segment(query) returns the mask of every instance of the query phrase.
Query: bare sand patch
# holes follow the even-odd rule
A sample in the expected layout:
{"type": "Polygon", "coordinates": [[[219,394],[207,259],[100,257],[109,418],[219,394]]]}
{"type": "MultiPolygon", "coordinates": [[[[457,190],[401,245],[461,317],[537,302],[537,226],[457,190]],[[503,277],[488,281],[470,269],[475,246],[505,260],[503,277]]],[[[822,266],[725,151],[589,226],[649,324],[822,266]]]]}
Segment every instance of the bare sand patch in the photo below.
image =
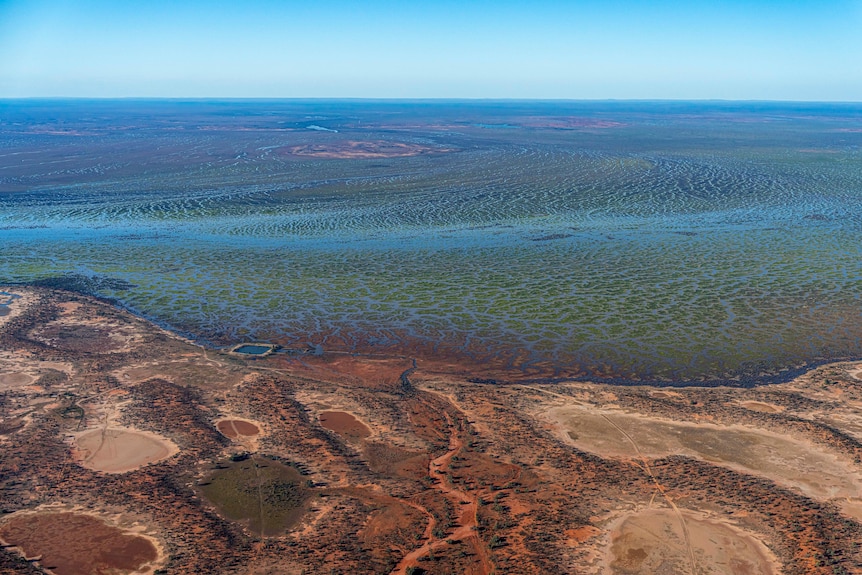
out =
{"type": "Polygon", "coordinates": [[[576,546],[602,533],[600,530],[590,525],[586,525],[575,529],[568,529],[564,531],[564,534],[567,538],[567,542],[571,545],[576,546]]]}
{"type": "Polygon", "coordinates": [[[681,397],[681,393],[669,391],[660,390],[652,391],[651,394],[654,397],[661,399],[666,399],[677,398],[681,397]]]}
{"type": "Polygon", "coordinates": [[[852,410],[838,410],[819,416],[818,420],[854,437],[858,441],[862,441],[862,413],[857,410],[852,410]]]}
{"type": "MultiPolygon", "coordinates": [[[[8,390],[19,389],[32,385],[38,381],[41,376],[54,372],[60,372],[67,377],[74,373],[74,369],[71,363],[51,361],[40,361],[31,354],[19,351],[0,350],[0,392],[8,390]]],[[[54,384],[59,382],[55,379],[54,384]]]]}
{"type": "Polygon", "coordinates": [[[123,380],[127,380],[131,383],[138,383],[154,377],[160,377],[168,379],[168,377],[155,369],[150,365],[146,366],[128,368],[122,371],[121,376],[123,380]]]}
{"type": "Polygon", "coordinates": [[[131,532],[109,524],[100,518],[88,514],[65,511],[47,512],[20,512],[4,518],[0,526],[0,539],[6,545],[15,546],[25,558],[36,560],[45,571],[58,575],[108,575],[152,573],[163,560],[158,544],[148,536],[131,532]]]}
{"type": "Polygon", "coordinates": [[[241,372],[225,369],[225,365],[210,359],[203,351],[198,353],[177,355],[175,359],[162,357],[156,360],[146,361],[130,361],[120,368],[110,372],[126,385],[135,385],[154,378],[162,379],[174,382],[183,382],[198,386],[204,386],[209,390],[217,388],[224,389],[235,385],[244,377],[241,372]]]}
{"type": "Polygon", "coordinates": [[[862,490],[862,479],[852,463],[820,446],[791,437],[756,428],[668,421],[617,411],[592,409],[571,406],[551,409],[549,415],[559,426],[563,439],[580,449],[606,456],[630,458],[647,457],[662,457],[680,453],[744,472],[762,476],[789,487],[795,487],[813,497],[821,499],[842,498],[858,498],[862,490]]]}
{"type": "Polygon", "coordinates": [[[61,302],[56,304],[60,309],[62,315],[72,315],[78,311],[82,306],[82,304],[78,302],[61,302]]]}
{"type": "Polygon", "coordinates": [[[360,421],[353,415],[349,413],[340,411],[325,411],[319,414],[320,423],[323,427],[345,437],[353,439],[360,439],[365,438],[371,435],[371,431],[364,423],[360,421]]]}
{"type": "Polygon", "coordinates": [[[241,437],[254,437],[260,434],[260,430],[258,426],[251,422],[237,419],[228,419],[217,422],[216,426],[219,432],[231,439],[235,439],[241,437]]]}
{"type": "Polygon", "coordinates": [[[608,559],[609,573],[630,575],[664,573],[695,573],[705,575],[769,575],[778,573],[777,562],[766,546],[752,535],[730,524],[706,518],[684,510],[677,513],[669,509],[652,509],[626,516],[612,532],[608,559]]]}
{"type": "Polygon", "coordinates": [[[12,389],[28,385],[34,382],[37,378],[26,373],[18,372],[14,372],[12,373],[0,373],[0,389],[12,389]]]}
{"type": "Polygon", "coordinates": [[[853,367],[847,370],[848,374],[855,379],[862,379],[862,365],[854,365],[853,367]]]}
{"type": "Polygon", "coordinates": [[[741,406],[750,410],[762,413],[778,413],[783,412],[785,408],[781,406],[759,401],[755,401],[744,401],[740,403],[741,406]]]}
{"type": "Polygon", "coordinates": [[[51,370],[60,371],[70,375],[74,373],[74,368],[72,364],[68,362],[46,361],[40,361],[35,365],[41,370],[51,370]]]}
{"type": "Polygon", "coordinates": [[[75,444],[80,464],[86,468],[107,473],[124,473],[167,458],[179,452],[177,446],[170,441],[153,433],[121,428],[102,428],[87,431],[75,437],[75,444]]]}
{"type": "Polygon", "coordinates": [[[29,337],[63,352],[106,353],[128,352],[141,341],[140,327],[133,322],[126,321],[121,317],[104,317],[93,306],[80,305],[64,308],[57,319],[45,323],[35,328],[30,332],[29,337]]]}

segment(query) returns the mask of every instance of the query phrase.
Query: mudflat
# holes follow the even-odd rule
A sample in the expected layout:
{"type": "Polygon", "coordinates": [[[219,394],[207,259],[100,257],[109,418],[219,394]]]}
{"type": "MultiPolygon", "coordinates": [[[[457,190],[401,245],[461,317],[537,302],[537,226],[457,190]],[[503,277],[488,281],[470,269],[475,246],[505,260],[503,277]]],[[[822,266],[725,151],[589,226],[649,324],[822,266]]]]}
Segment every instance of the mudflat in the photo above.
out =
{"type": "Polygon", "coordinates": [[[649,509],[625,517],[612,532],[609,558],[609,573],[624,575],[652,575],[660,573],[683,573],[717,575],[774,575],[779,573],[776,559],[761,541],[749,534],[728,524],[709,520],[687,511],[675,511],[668,509],[649,509]]]}
{"type": "Polygon", "coordinates": [[[32,559],[55,575],[127,575],[151,572],[163,558],[150,538],[115,527],[92,515],[74,512],[36,512],[32,513],[20,513],[3,519],[0,523],[0,538],[5,544],[17,547],[25,557],[32,559]]]}
{"type": "Polygon", "coordinates": [[[371,430],[353,415],[349,413],[338,411],[324,411],[319,415],[319,419],[322,426],[334,432],[349,438],[361,439],[370,436],[371,430]]]}

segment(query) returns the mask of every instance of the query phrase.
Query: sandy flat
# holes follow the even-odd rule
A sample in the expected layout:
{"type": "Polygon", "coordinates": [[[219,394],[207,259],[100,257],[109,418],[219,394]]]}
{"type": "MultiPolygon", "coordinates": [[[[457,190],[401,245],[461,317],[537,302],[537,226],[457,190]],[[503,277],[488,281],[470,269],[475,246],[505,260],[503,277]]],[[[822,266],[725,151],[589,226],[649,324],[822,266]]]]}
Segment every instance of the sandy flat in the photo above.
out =
{"type": "Polygon", "coordinates": [[[53,361],[42,361],[29,354],[7,350],[0,350],[0,391],[16,389],[20,389],[36,382],[40,376],[51,370],[62,372],[70,376],[74,373],[74,368],[70,363],[53,361]]]}
{"type": "Polygon", "coordinates": [[[89,469],[109,473],[124,473],[167,458],[177,453],[178,449],[171,441],[151,433],[119,428],[88,430],[74,438],[81,465],[89,469]]]}
{"type": "Polygon", "coordinates": [[[670,421],[617,411],[593,409],[582,407],[563,407],[551,409],[548,413],[551,419],[557,422],[563,439],[580,449],[598,454],[604,457],[612,456],[628,458],[657,457],[679,454],[695,457],[744,472],[763,476],[786,486],[798,488],[808,495],[820,499],[843,498],[858,498],[862,490],[862,479],[851,462],[822,447],[790,436],[745,426],[724,426],[670,421]]]}
{"type": "Polygon", "coordinates": [[[25,373],[17,372],[10,373],[0,373],[0,390],[5,390],[18,388],[32,383],[37,379],[33,376],[25,373]]]}
{"type": "Polygon", "coordinates": [[[706,518],[685,510],[675,512],[669,509],[652,509],[626,516],[613,531],[610,549],[608,571],[613,574],[638,575],[651,575],[657,573],[696,573],[706,575],[771,575],[777,573],[776,560],[763,543],[753,536],[730,524],[706,518]]]}
{"type": "Polygon", "coordinates": [[[862,366],[858,365],[857,365],[852,368],[848,369],[847,373],[852,377],[855,379],[862,379],[862,366]]]}

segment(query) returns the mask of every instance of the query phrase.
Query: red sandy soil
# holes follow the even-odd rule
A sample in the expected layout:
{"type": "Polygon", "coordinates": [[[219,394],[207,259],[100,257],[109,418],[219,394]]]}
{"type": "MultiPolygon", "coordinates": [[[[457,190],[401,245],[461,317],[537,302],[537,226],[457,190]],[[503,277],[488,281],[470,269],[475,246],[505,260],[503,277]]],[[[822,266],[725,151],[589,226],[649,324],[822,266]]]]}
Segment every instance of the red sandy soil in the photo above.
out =
{"type": "MultiPolygon", "coordinates": [[[[0,420],[17,430],[1,437],[0,500],[5,512],[31,511],[45,504],[79,505],[113,516],[132,513],[170,550],[164,568],[172,574],[269,575],[326,575],[330,573],[403,573],[415,566],[430,574],[610,573],[666,556],[690,563],[689,544],[666,549],[660,539],[636,540],[627,535],[644,523],[626,518],[653,517],[696,545],[699,530],[763,543],[775,571],[788,575],[862,574],[862,523],[847,511],[846,502],[822,490],[800,491],[785,472],[766,474],[675,448],[671,440],[649,450],[650,437],[630,435],[616,442],[629,450],[607,449],[574,426],[565,431],[549,414],[564,408],[604,414],[625,432],[626,414],[698,427],[743,425],[807,444],[846,466],[848,476],[862,471],[862,396],[855,364],[824,366],[791,383],[750,389],[619,387],[586,383],[516,384],[507,358],[494,357],[483,367],[481,350],[436,355],[433,362],[407,345],[391,355],[340,353],[327,348],[321,356],[280,354],[252,361],[197,347],[98,301],[65,292],[39,290],[40,302],[0,328],[0,370],[30,374],[39,381],[0,393],[0,420]],[[261,462],[268,458],[298,469],[311,496],[301,518],[282,535],[263,538],[219,514],[196,490],[239,446],[224,436],[246,437],[234,424],[218,429],[212,422],[242,420],[266,433],[240,447],[261,462]],[[116,401],[114,424],[168,438],[180,451],[168,461],[114,476],[78,466],[68,442],[84,429],[110,428],[98,406],[116,401]],[[30,336],[57,325],[123,328],[128,345],[107,355],[70,345],[57,346],[30,336]],[[336,431],[362,424],[374,434],[355,438],[326,430],[319,414],[338,413],[336,431]],[[62,372],[40,367],[68,363],[62,372]]],[[[35,570],[7,549],[0,549],[0,571],[32,575],[35,570]]],[[[276,490],[260,497],[285,497],[276,490]]]]}
{"type": "Polygon", "coordinates": [[[436,537],[433,532],[438,524],[432,515],[424,532],[425,543],[404,556],[393,572],[397,574],[406,573],[408,568],[421,566],[418,560],[443,547],[459,541],[468,544],[475,554],[477,565],[470,565],[470,572],[484,574],[494,572],[488,549],[478,534],[478,502],[479,498],[475,492],[455,488],[449,479],[449,472],[453,457],[463,452],[464,438],[448,413],[444,412],[449,430],[449,443],[447,451],[431,461],[428,470],[429,476],[435,481],[434,486],[452,505],[454,509],[459,509],[456,528],[444,538],[436,537]]]}
{"type": "Polygon", "coordinates": [[[398,384],[401,375],[412,367],[412,361],[405,357],[358,357],[352,354],[342,353],[328,353],[321,356],[303,356],[299,358],[292,358],[288,356],[275,356],[266,360],[281,369],[288,369],[295,374],[313,377],[322,377],[326,380],[347,387],[386,390],[391,389],[398,384]]]}

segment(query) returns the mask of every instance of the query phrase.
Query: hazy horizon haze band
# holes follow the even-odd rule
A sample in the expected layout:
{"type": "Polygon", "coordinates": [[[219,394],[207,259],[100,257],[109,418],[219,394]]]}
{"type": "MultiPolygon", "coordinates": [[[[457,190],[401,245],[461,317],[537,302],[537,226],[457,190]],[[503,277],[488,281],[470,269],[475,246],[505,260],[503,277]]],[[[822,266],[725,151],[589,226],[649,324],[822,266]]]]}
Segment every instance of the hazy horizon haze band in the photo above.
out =
{"type": "Polygon", "coordinates": [[[0,3],[0,97],[79,96],[103,97],[478,98],[549,99],[688,99],[862,101],[862,47],[856,38],[862,26],[862,2],[703,2],[518,2],[435,2],[411,5],[375,1],[359,5],[340,0],[314,3],[254,1],[236,5],[227,2],[137,3],[96,0],[13,0],[0,3]]]}

